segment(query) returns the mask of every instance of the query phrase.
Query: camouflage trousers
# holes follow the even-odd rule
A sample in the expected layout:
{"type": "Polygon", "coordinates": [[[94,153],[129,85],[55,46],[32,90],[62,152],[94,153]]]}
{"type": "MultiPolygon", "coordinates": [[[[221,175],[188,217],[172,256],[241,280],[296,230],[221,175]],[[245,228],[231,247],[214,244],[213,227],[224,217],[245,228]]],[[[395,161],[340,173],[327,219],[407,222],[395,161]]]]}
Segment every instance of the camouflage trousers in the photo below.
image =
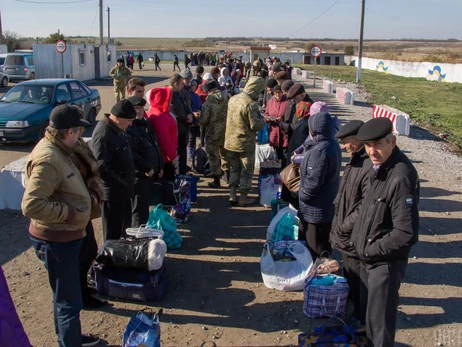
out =
{"type": "Polygon", "coordinates": [[[120,101],[121,99],[125,99],[125,92],[126,86],[124,85],[114,85],[114,89],[115,98],[116,102],[120,101]]]}
{"type": "Polygon", "coordinates": [[[228,169],[228,165],[227,152],[225,148],[224,149],[224,144],[218,144],[210,143],[206,142],[205,149],[207,153],[210,167],[211,171],[211,175],[216,176],[221,176],[222,172],[227,171],[228,169]]]}
{"type": "Polygon", "coordinates": [[[235,187],[239,186],[239,192],[242,194],[249,194],[252,184],[252,180],[254,172],[255,162],[255,151],[249,152],[234,152],[228,151],[228,163],[230,172],[229,183],[229,187],[235,187]]]}

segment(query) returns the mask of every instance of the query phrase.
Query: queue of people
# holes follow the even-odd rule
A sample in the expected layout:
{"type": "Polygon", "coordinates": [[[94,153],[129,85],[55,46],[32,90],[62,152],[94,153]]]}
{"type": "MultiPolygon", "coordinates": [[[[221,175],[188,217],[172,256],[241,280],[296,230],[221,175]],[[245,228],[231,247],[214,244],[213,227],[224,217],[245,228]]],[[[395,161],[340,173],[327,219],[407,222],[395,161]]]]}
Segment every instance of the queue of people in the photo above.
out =
{"type": "MultiPolygon", "coordinates": [[[[373,119],[365,123],[352,121],[340,127],[337,118],[331,116],[325,103],[311,99],[302,84],[291,82],[290,64],[269,58],[253,64],[255,76],[247,77],[244,89],[237,94],[230,86],[239,85],[240,61],[221,59],[209,74],[197,66],[195,75],[187,68],[172,76],[168,87],[145,90],[145,82],[139,78],[129,79],[127,86],[128,99],[119,100],[95,127],[90,145],[81,138],[83,127],[87,125],[82,112],[76,107],[61,105],[53,109],[45,136],[34,149],[26,166],[26,189],[22,204],[23,214],[31,219],[29,230],[31,241],[38,257],[45,263],[53,293],[55,325],[59,346],[90,346],[99,338],[81,333],[79,315],[81,307],[101,307],[107,303],[91,296],[86,281],[86,275],[97,248],[91,219],[102,216],[103,239],[118,239],[125,234],[125,229],[145,224],[148,218],[152,183],[159,179],[174,181],[177,174],[184,175],[191,171],[190,161],[196,147],[196,139],[200,137],[210,162],[209,187],[218,188],[229,185],[229,203],[247,207],[255,202],[250,196],[255,166],[256,134],[268,123],[270,143],[283,167],[293,163],[300,166],[300,189],[298,194],[284,189],[280,198],[291,203],[298,211],[300,240],[305,240],[313,259],[334,248],[341,253],[355,309],[354,316],[367,326],[367,335],[373,346],[393,346],[400,284],[405,272],[409,251],[418,238],[419,217],[418,213],[419,187],[417,172],[405,154],[397,147],[391,122],[387,118],[373,119]],[[341,178],[341,149],[347,150],[351,157],[341,178]]],[[[113,74],[125,73],[120,65],[113,74]]],[[[123,94],[118,84],[116,92],[123,94]]]]}

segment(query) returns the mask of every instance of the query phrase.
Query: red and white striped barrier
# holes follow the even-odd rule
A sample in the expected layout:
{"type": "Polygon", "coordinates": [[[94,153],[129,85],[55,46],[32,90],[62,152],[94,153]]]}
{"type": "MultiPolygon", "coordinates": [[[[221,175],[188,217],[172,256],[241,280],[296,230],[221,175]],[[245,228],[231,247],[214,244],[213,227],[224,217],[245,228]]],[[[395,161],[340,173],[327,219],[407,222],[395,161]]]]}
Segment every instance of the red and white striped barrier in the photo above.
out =
{"type": "Polygon", "coordinates": [[[334,84],[330,81],[326,79],[324,79],[323,82],[323,89],[328,93],[333,93],[334,89],[334,84]]]}
{"type": "Polygon", "coordinates": [[[390,119],[393,124],[393,132],[398,135],[409,136],[410,132],[410,116],[407,114],[399,110],[386,105],[373,105],[373,109],[372,118],[384,117],[390,119]]]}
{"type": "Polygon", "coordinates": [[[298,68],[293,68],[292,71],[292,75],[295,76],[301,75],[301,70],[298,68]]]}
{"type": "Polygon", "coordinates": [[[304,71],[303,69],[302,74],[301,72],[303,78],[308,79],[310,78],[310,72],[308,71],[304,71]]]}
{"type": "Polygon", "coordinates": [[[354,105],[354,93],[350,90],[346,88],[337,87],[336,92],[336,97],[341,104],[348,105],[354,105]]]}

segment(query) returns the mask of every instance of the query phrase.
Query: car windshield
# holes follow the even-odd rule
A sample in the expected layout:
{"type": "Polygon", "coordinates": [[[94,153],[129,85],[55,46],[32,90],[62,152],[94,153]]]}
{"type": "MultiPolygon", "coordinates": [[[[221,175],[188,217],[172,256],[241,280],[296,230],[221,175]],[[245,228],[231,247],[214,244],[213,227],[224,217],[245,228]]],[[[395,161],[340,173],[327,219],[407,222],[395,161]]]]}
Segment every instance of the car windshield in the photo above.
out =
{"type": "Polygon", "coordinates": [[[51,102],[54,86],[27,85],[16,85],[1,98],[0,102],[18,103],[47,104],[51,102]]]}

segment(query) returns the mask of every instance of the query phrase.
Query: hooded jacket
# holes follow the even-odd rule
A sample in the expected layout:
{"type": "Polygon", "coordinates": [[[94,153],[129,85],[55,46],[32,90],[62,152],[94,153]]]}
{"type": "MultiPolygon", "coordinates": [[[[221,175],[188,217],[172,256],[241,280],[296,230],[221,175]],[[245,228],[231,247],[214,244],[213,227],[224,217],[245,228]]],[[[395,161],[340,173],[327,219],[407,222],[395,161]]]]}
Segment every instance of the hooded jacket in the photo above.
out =
{"type": "Polygon", "coordinates": [[[367,175],[371,173],[372,167],[372,163],[367,154],[363,146],[359,151],[354,152],[344,170],[341,181],[339,191],[335,200],[335,215],[330,236],[330,241],[334,249],[349,256],[356,256],[356,252],[350,243],[350,237],[358,215],[361,203],[366,194],[367,182],[367,175]]]}
{"type": "Polygon", "coordinates": [[[332,222],[334,215],[334,201],[338,191],[340,179],[341,155],[341,151],[338,144],[332,136],[332,117],[327,113],[319,113],[309,118],[309,128],[312,135],[312,141],[311,146],[302,161],[300,166],[299,217],[306,222],[313,224],[326,224],[332,222]]]}
{"type": "Polygon", "coordinates": [[[147,116],[157,136],[159,145],[161,149],[163,157],[165,163],[171,163],[177,156],[178,133],[176,117],[170,112],[170,104],[172,96],[172,89],[168,87],[163,88],[155,88],[151,90],[148,96],[150,107],[147,112],[147,116]]]}
{"type": "Polygon", "coordinates": [[[226,127],[226,122],[228,107],[228,97],[226,93],[220,90],[216,90],[209,94],[205,103],[203,104],[201,113],[199,119],[199,124],[205,127],[205,139],[208,144],[215,144],[221,146],[224,144],[226,127]]]}
{"type": "Polygon", "coordinates": [[[285,95],[284,95],[278,100],[274,97],[269,100],[265,110],[265,116],[271,117],[277,120],[274,122],[269,122],[269,144],[273,147],[277,148],[284,147],[288,147],[288,141],[289,140],[285,139],[283,129],[279,126],[279,122],[283,120],[288,101],[285,95]]]}
{"type": "Polygon", "coordinates": [[[255,152],[256,140],[256,133],[264,128],[264,119],[260,113],[257,101],[260,94],[265,89],[265,81],[259,77],[251,77],[248,81],[243,92],[233,96],[229,101],[228,106],[225,141],[225,149],[235,152],[255,152]]]}
{"type": "Polygon", "coordinates": [[[234,86],[234,84],[231,77],[230,76],[229,71],[230,71],[227,67],[223,67],[220,71],[220,77],[218,78],[218,82],[221,87],[225,87],[226,89],[226,83],[229,83],[230,85],[229,89],[230,88],[234,86]],[[226,76],[224,76],[224,71],[227,70],[228,70],[228,75],[226,76]]]}

